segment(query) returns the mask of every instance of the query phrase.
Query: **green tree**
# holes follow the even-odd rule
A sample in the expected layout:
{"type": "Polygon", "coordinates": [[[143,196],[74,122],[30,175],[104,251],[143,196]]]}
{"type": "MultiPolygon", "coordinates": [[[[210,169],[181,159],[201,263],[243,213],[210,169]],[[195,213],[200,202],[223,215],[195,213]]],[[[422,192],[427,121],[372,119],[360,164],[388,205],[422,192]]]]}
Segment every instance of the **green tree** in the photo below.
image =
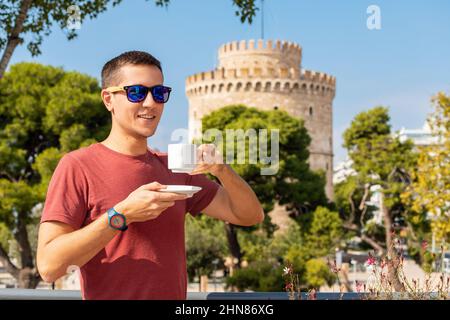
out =
{"type": "Polygon", "coordinates": [[[349,240],[355,236],[357,236],[363,241],[362,245],[363,249],[373,248],[378,252],[383,252],[384,248],[380,243],[384,242],[384,229],[373,223],[373,214],[375,213],[376,207],[372,205],[368,205],[366,202],[369,196],[369,189],[362,185],[357,175],[354,175],[339,183],[334,186],[334,198],[335,204],[340,213],[346,233],[345,237],[349,240]]]}
{"type": "Polygon", "coordinates": [[[237,269],[234,274],[226,279],[226,284],[227,288],[232,287],[240,291],[249,290],[263,292],[278,292],[283,290],[283,283],[281,277],[283,267],[279,264],[268,261],[258,260],[260,261],[250,263],[249,267],[237,269]]]}
{"type": "Polygon", "coordinates": [[[227,253],[226,241],[222,224],[217,220],[204,215],[194,218],[189,215],[186,219],[186,240],[187,268],[189,279],[192,282],[196,276],[200,279],[202,275],[210,276],[215,270],[223,268],[223,260],[227,253]]]}
{"type": "Polygon", "coordinates": [[[312,214],[312,220],[310,228],[306,231],[305,238],[307,248],[311,257],[325,257],[330,254],[334,253],[335,248],[340,245],[340,242],[342,238],[342,221],[337,212],[334,212],[324,207],[318,207],[312,214]]]}
{"type": "Polygon", "coordinates": [[[48,183],[59,160],[64,153],[103,139],[107,136],[110,128],[110,116],[102,103],[99,93],[100,89],[96,79],[76,72],[66,72],[60,68],[45,66],[34,63],[21,63],[12,66],[10,71],[0,81],[0,222],[10,230],[9,236],[18,244],[20,256],[17,264],[13,263],[3,240],[0,247],[0,258],[7,271],[16,278],[20,287],[34,288],[41,279],[36,270],[34,251],[35,239],[30,239],[29,232],[39,219],[36,209],[44,202],[48,183]]]}
{"type": "Polygon", "coordinates": [[[331,284],[335,277],[326,263],[326,259],[333,255],[337,246],[339,246],[342,239],[342,221],[337,212],[332,211],[327,208],[318,206],[315,211],[311,213],[308,224],[302,224],[300,240],[290,246],[283,256],[284,265],[292,264],[295,273],[299,275],[299,284],[301,289],[316,288],[326,283],[331,284]],[[317,279],[322,277],[322,280],[317,279]]]}
{"type": "Polygon", "coordinates": [[[326,284],[330,286],[333,284],[336,279],[336,277],[332,272],[325,259],[311,259],[306,262],[305,269],[305,274],[306,282],[309,288],[319,288],[326,284]]]}
{"type": "MultiPolygon", "coordinates": [[[[394,252],[393,233],[395,229],[395,219],[401,219],[405,212],[405,205],[400,196],[403,191],[411,182],[410,174],[416,163],[416,156],[413,151],[412,141],[401,142],[399,138],[391,133],[388,111],[385,107],[376,107],[368,111],[360,113],[355,117],[350,126],[344,133],[344,145],[347,149],[350,158],[353,162],[353,168],[356,173],[353,187],[362,190],[363,195],[359,207],[362,213],[368,209],[367,203],[376,188],[381,198],[379,207],[382,217],[384,230],[381,232],[384,239],[369,237],[373,225],[366,223],[371,220],[360,219],[360,222],[347,220],[344,226],[349,229],[363,235],[362,239],[366,241],[376,249],[383,252],[388,251],[393,263],[388,264],[390,278],[397,290],[402,290],[403,286],[397,278],[397,269],[399,262],[398,255],[394,252]],[[363,222],[363,227],[358,225],[363,222]]],[[[350,212],[353,219],[357,216],[354,212],[350,212]]],[[[356,208],[354,202],[351,207],[356,208]]],[[[349,186],[350,194],[353,192],[349,186]]]]}
{"type": "MultiPolygon", "coordinates": [[[[436,139],[436,143],[428,146],[420,147],[417,169],[413,174],[414,182],[407,191],[403,195],[405,199],[409,200],[416,212],[427,212],[430,214],[431,228],[438,242],[447,243],[450,238],[450,207],[450,96],[440,93],[433,99],[434,111],[431,115],[428,120],[433,135],[436,139]]],[[[420,215],[417,219],[422,219],[420,215]]]]}
{"type": "MultiPolygon", "coordinates": [[[[76,28],[69,28],[71,24],[76,22],[71,20],[76,18],[80,24],[87,18],[92,19],[96,18],[100,13],[106,12],[110,5],[115,6],[121,3],[123,0],[57,0],[53,1],[39,0],[3,0],[0,4],[0,52],[2,51],[0,62],[0,79],[2,78],[16,47],[25,42],[25,38],[29,39],[27,43],[27,48],[33,56],[39,55],[41,52],[40,48],[44,37],[50,35],[53,24],[57,24],[66,35],[68,40],[74,39],[77,35],[76,28]]],[[[254,0],[232,0],[233,5],[237,7],[236,15],[239,16],[242,23],[246,22],[251,23],[258,9],[254,0]]],[[[156,5],[162,7],[167,7],[171,0],[154,0],[156,5]]]]}
{"type": "Polygon", "coordinates": [[[319,206],[315,211],[311,213],[310,226],[300,225],[295,223],[291,225],[286,233],[276,234],[273,238],[269,238],[263,233],[240,233],[240,241],[244,250],[244,260],[249,262],[247,267],[236,270],[232,277],[227,278],[227,286],[233,286],[240,290],[250,289],[257,291],[279,291],[283,289],[282,273],[285,266],[292,265],[295,273],[298,277],[300,289],[316,288],[326,284],[332,284],[336,279],[326,262],[330,255],[334,254],[336,246],[340,244],[342,232],[342,222],[337,212],[319,206]]]}
{"type": "Polygon", "coordinates": [[[262,229],[255,232],[239,232],[238,237],[243,249],[243,260],[249,265],[234,270],[234,274],[226,278],[226,283],[227,287],[235,288],[240,291],[248,290],[259,291],[283,291],[283,285],[282,275],[283,269],[283,257],[288,249],[294,244],[301,242],[300,227],[295,223],[291,225],[286,233],[276,233],[271,239],[262,229]]]}
{"type": "MultiPolygon", "coordinates": [[[[217,135],[212,134],[211,140],[204,136],[203,143],[209,143],[214,142],[225,157],[232,149],[234,156],[231,165],[234,170],[252,187],[266,212],[271,211],[276,201],[286,206],[292,216],[298,217],[307,212],[313,211],[319,205],[325,205],[327,201],[324,190],[325,180],[323,173],[317,173],[310,170],[308,162],[309,154],[308,147],[311,140],[304,125],[303,121],[292,117],[282,110],[264,111],[240,105],[223,107],[202,118],[202,127],[203,133],[217,129],[221,136],[217,142],[217,135]],[[279,129],[279,165],[278,172],[273,175],[261,175],[261,169],[268,166],[259,162],[251,163],[251,152],[257,152],[251,147],[250,139],[246,139],[244,135],[238,136],[234,139],[229,130],[242,130],[243,134],[254,130],[258,134],[260,129],[268,130],[267,139],[267,145],[271,146],[271,131],[279,129]],[[239,152],[236,142],[245,141],[245,160],[243,164],[238,161],[239,152]]],[[[242,254],[238,241],[237,230],[232,224],[225,224],[231,254],[241,262],[242,254]]],[[[274,229],[267,214],[263,224],[270,237],[274,229]]],[[[255,146],[259,145],[260,139],[258,135],[255,146]]],[[[246,230],[255,230],[252,228],[239,228],[246,230]]]]}

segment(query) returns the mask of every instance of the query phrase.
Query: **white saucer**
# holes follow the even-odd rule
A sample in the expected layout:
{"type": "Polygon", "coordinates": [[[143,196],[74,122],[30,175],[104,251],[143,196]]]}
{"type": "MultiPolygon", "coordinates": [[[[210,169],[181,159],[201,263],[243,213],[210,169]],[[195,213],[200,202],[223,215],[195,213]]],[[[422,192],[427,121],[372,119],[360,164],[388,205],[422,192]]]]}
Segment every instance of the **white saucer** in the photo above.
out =
{"type": "Polygon", "coordinates": [[[167,188],[158,190],[160,192],[167,192],[180,193],[188,195],[192,195],[201,190],[202,190],[202,188],[197,186],[179,185],[167,185],[167,188]]]}

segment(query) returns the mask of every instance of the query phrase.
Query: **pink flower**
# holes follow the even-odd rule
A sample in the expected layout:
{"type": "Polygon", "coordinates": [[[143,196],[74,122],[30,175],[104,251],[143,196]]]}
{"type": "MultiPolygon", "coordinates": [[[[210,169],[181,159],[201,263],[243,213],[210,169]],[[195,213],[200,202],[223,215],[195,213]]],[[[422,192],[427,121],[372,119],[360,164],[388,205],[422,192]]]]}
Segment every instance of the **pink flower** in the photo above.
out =
{"type": "Polygon", "coordinates": [[[427,241],[424,240],[424,242],[423,240],[421,246],[422,250],[426,250],[428,245],[427,241]]]}
{"type": "Polygon", "coordinates": [[[286,283],[285,290],[289,290],[293,288],[293,287],[292,283],[288,283],[287,285],[286,283]]]}
{"type": "Polygon", "coordinates": [[[376,259],[374,257],[370,256],[369,257],[366,262],[367,265],[372,266],[370,265],[375,265],[376,263],[376,259]]]}

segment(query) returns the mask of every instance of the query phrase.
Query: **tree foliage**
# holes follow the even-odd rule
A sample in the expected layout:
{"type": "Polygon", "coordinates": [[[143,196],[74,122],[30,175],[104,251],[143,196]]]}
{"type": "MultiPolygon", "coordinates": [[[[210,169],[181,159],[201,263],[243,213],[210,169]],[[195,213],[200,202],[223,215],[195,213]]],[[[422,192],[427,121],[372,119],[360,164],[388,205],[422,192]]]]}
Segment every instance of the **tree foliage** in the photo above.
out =
{"type": "Polygon", "coordinates": [[[271,211],[276,200],[282,205],[286,204],[288,208],[294,215],[314,210],[319,205],[325,205],[327,201],[324,190],[325,180],[323,173],[317,173],[310,170],[308,162],[309,154],[308,149],[311,139],[304,125],[303,121],[292,117],[282,110],[264,111],[240,105],[224,107],[209,114],[202,119],[202,126],[203,132],[210,129],[216,129],[223,133],[223,144],[217,144],[225,157],[230,146],[227,130],[237,130],[241,129],[245,132],[254,128],[257,134],[262,129],[268,130],[268,136],[267,143],[270,149],[271,140],[270,131],[279,128],[279,171],[273,175],[261,175],[261,169],[268,166],[259,161],[255,164],[250,163],[249,140],[245,141],[245,164],[239,164],[236,144],[235,149],[232,167],[252,187],[266,211],[271,211]]]}
{"type": "MultiPolygon", "coordinates": [[[[440,242],[448,242],[450,238],[450,96],[440,93],[433,98],[434,112],[428,119],[428,123],[435,138],[435,143],[428,146],[421,147],[419,151],[419,156],[417,168],[413,173],[413,183],[409,189],[403,194],[404,198],[409,201],[416,212],[427,212],[431,221],[431,227],[436,236],[436,240],[440,242]]],[[[422,219],[419,215],[416,219],[422,219]]]]}
{"type": "MultiPolygon", "coordinates": [[[[16,47],[21,44],[25,43],[30,53],[34,56],[41,54],[41,47],[44,37],[48,36],[51,32],[53,25],[57,25],[66,36],[69,41],[77,37],[77,24],[81,24],[87,19],[94,19],[100,14],[121,3],[123,0],[57,0],[53,1],[43,0],[3,0],[0,4],[0,52],[3,52],[0,59],[0,79],[2,78],[16,47]]],[[[250,25],[258,9],[255,0],[232,0],[232,4],[237,8],[235,12],[240,19],[242,23],[248,22],[250,25]]],[[[170,0],[154,0],[155,5],[161,7],[166,7],[170,4],[170,0]]]]}
{"type": "MultiPolygon", "coordinates": [[[[252,187],[266,212],[272,210],[276,202],[287,207],[288,211],[300,221],[302,215],[311,215],[316,207],[327,203],[324,190],[325,180],[323,173],[317,173],[310,170],[308,162],[309,154],[308,148],[311,140],[302,121],[290,116],[282,110],[264,111],[240,105],[223,107],[202,118],[202,127],[203,133],[213,130],[220,133],[220,138],[213,134],[211,138],[203,137],[203,143],[215,143],[224,156],[227,163],[252,187]],[[268,151],[271,147],[271,130],[279,130],[279,148],[273,152],[279,151],[279,162],[278,171],[272,175],[261,175],[262,169],[268,166],[260,161],[261,155],[255,146],[259,146],[261,136],[259,136],[260,130],[267,130],[267,139],[268,151]],[[246,134],[253,130],[256,135],[255,145],[250,144],[251,140],[246,134]],[[252,152],[256,153],[258,160],[255,164],[250,161],[252,152]],[[239,155],[244,150],[244,163],[240,162],[239,155]],[[238,148],[238,143],[244,146],[243,150],[238,148]],[[235,134],[241,129],[242,135],[235,134]],[[233,132],[237,137],[232,138],[233,132]],[[232,158],[227,157],[231,152],[232,158]]],[[[284,252],[289,248],[272,237],[274,228],[270,221],[270,217],[266,215],[262,231],[251,228],[243,228],[253,233],[241,233],[231,225],[226,225],[227,235],[230,251],[238,260],[238,268],[242,259],[249,261],[249,267],[242,269],[236,270],[235,275],[227,280],[228,284],[241,289],[245,287],[255,290],[280,290],[280,270],[284,252]],[[256,276],[264,272],[264,277],[256,276]],[[239,246],[242,241],[244,250],[239,246]]],[[[275,158],[269,151],[267,156],[275,158]]]]}
{"type": "Polygon", "coordinates": [[[186,242],[187,270],[190,281],[192,281],[196,276],[200,278],[201,275],[205,275],[209,276],[216,270],[223,268],[223,261],[228,252],[226,242],[223,226],[223,224],[219,221],[204,215],[199,216],[201,217],[194,218],[190,216],[187,216],[186,223],[186,242]]]}
{"type": "MultiPolygon", "coordinates": [[[[400,141],[399,137],[391,132],[388,109],[380,106],[356,115],[349,128],[344,133],[344,145],[347,149],[355,174],[354,178],[346,185],[341,185],[342,189],[338,193],[347,197],[351,210],[345,220],[344,227],[358,234],[362,240],[369,244],[380,254],[394,249],[393,240],[393,233],[400,227],[408,227],[400,225],[399,221],[407,219],[406,215],[408,211],[404,202],[401,198],[401,194],[411,182],[411,172],[415,166],[417,157],[413,150],[413,143],[409,140],[404,142],[400,141]],[[367,214],[377,212],[381,215],[382,225],[377,224],[375,220],[364,218],[367,214]],[[368,202],[374,194],[378,196],[377,203],[373,204],[377,210],[372,210],[368,202]],[[362,195],[359,205],[352,195],[362,195]],[[355,220],[359,216],[359,221],[355,220]]],[[[392,261],[393,268],[389,270],[390,278],[397,290],[401,290],[402,286],[397,277],[396,268],[401,261],[392,261]]],[[[390,257],[397,257],[395,253],[389,252],[390,257]]]]}
{"type": "Polygon", "coordinates": [[[295,272],[299,277],[299,284],[302,289],[317,288],[325,284],[331,284],[335,279],[325,260],[334,254],[336,246],[340,244],[342,232],[342,223],[338,213],[323,207],[318,207],[312,214],[310,226],[305,226],[293,223],[286,233],[277,234],[271,239],[262,233],[250,234],[242,233],[240,240],[245,252],[244,257],[249,263],[248,267],[237,270],[234,275],[227,280],[227,284],[234,286],[240,290],[250,289],[257,291],[278,291],[283,290],[283,282],[282,275],[284,266],[292,265],[295,272]]]}
{"type": "MultiPolygon", "coordinates": [[[[250,186],[254,190],[266,213],[273,209],[275,202],[285,206],[292,215],[297,217],[305,213],[313,211],[316,206],[326,204],[327,200],[324,192],[325,178],[323,174],[311,171],[308,163],[310,138],[302,121],[292,117],[282,110],[264,111],[240,105],[224,107],[209,114],[202,118],[203,143],[215,143],[223,155],[225,160],[250,186]],[[261,141],[260,130],[267,130],[267,141],[268,157],[273,156],[270,152],[279,152],[278,157],[272,157],[279,159],[278,169],[275,174],[267,175],[262,175],[262,170],[270,165],[262,163],[259,145],[261,141]],[[278,150],[271,150],[272,136],[272,130],[279,130],[279,143],[278,150]],[[256,138],[252,145],[245,134],[253,131],[256,138]],[[254,164],[251,160],[251,154],[256,154],[258,159],[254,164]],[[204,136],[208,131],[212,133],[211,137],[204,136]],[[240,159],[243,150],[245,157],[240,159]],[[238,147],[238,143],[242,146],[241,151],[238,147]],[[240,129],[242,135],[237,134],[240,129]]],[[[227,223],[226,230],[231,254],[241,262],[242,254],[238,239],[238,229],[227,223]]],[[[270,216],[266,215],[262,225],[270,238],[276,227],[271,223],[270,216]]],[[[256,230],[254,227],[241,228],[249,231],[256,230]]]]}
{"type": "Polygon", "coordinates": [[[344,188],[338,191],[339,199],[342,199],[340,192],[349,199],[351,210],[349,217],[353,218],[347,220],[347,226],[354,224],[362,224],[361,232],[365,230],[364,224],[368,220],[356,221],[356,207],[366,214],[369,209],[368,202],[373,193],[378,193],[381,197],[380,203],[376,204],[382,215],[384,224],[385,244],[378,244],[385,249],[389,247],[394,220],[402,216],[405,211],[404,204],[401,199],[400,194],[411,182],[410,174],[416,163],[416,156],[413,151],[412,141],[401,142],[399,138],[392,133],[390,128],[388,110],[383,107],[376,107],[368,111],[358,114],[344,134],[344,146],[348,149],[348,153],[351,160],[355,175],[344,188]],[[362,193],[361,203],[355,203],[353,196],[361,196],[362,193]]]}
{"type": "MultiPolygon", "coordinates": [[[[62,69],[33,63],[21,63],[12,66],[10,70],[0,82],[0,222],[8,228],[20,247],[21,265],[14,265],[5,255],[7,248],[0,249],[0,259],[9,266],[9,270],[17,279],[21,270],[35,268],[33,254],[26,226],[37,223],[38,218],[33,213],[33,208],[44,202],[46,190],[52,174],[60,158],[65,153],[105,138],[110,128],[110,116],[101,101],[97,79],[74,72],[67,72],[62,69]]],[[[38,277],[36,272],[33,277],[38,277]]]]}

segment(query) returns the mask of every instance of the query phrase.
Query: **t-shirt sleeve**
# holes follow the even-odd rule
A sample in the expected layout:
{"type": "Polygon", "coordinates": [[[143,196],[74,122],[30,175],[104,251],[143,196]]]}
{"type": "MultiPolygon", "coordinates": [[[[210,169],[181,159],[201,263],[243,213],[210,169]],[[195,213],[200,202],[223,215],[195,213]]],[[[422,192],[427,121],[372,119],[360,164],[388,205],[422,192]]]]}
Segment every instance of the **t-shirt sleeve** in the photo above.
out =
{"type": "Polygon", "coordinates": [[[186,209],[191,215],[196,216],[204,209],[209,205],[214,198],[220,186],[219,184],[211,180],[204,174],[200,174],[198,175],[188,175],[186,184],[189,185],[198,186],[202,188],[199,192],[195,193],[192,197],[187,199],[187,205],[186,209]]]}
{"type": "Polygon", "coordinates": [[[42,213],[41,222],[56,221],[65,223],[71,226],[75,229],[81,228],[86,217],[88,209],[88,183],[84,172],[79,162],[69,154],[66,154],[59,162],[53,174],[48,187],[44,208],[42,213]]]}

